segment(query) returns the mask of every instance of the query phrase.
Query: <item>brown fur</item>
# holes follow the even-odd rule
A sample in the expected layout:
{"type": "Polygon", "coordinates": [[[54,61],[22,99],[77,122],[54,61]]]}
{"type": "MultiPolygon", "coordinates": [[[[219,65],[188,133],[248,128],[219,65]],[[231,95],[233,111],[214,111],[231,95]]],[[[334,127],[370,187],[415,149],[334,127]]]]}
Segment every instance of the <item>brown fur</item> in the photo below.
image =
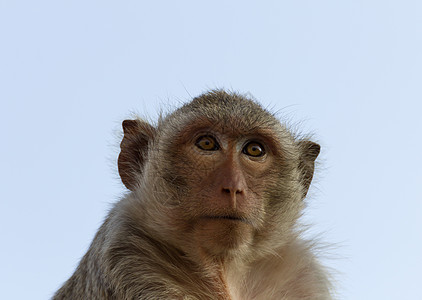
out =
{"type": "Polygon", "coordinates": [[[234,93],[213,91],[196,98],[160,121],[156,128],[141,120],[127,120],[123,122],[124,136],[118,161],[120,177],[131,192],[114,206],[73,275],[57,292],[53,299],[287,299],[330,299],[329,284],[325,272],[312,253],[312,247],[300,238],[295,226],[303,208],[303,201],[313,177],[315,160],[319,153],[319,145],[307,140],[298,140],[276,118],[253,101],[234,93]],[[266,149],[263,157],[252,157],[244,153],[242,147],[250,140],[259,142],[266,149]],[[198,148],[196,142],[199,136],[214,136],[220,146],[219,150],[208,151],[198,148]]]}

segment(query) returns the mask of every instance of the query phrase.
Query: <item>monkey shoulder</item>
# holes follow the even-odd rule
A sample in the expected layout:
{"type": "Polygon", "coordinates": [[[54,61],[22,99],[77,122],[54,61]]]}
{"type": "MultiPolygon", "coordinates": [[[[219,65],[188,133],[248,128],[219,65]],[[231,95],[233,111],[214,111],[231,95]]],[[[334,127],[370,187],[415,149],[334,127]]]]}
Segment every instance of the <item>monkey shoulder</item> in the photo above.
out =
{"type": "Polygon", "coordinates": [[[100,272],[106,275],[105,281],[112,291],[116,299],[181,299],[190,295],[192,291],[201,291],[199,295],[193,294],[191,299],[205,299],[203,295],[212,292],[207,290],[206,282],[202,282],[202,289],[198,289],[196,285],[201,284],[196,275],[201,271],[179,249],[160,239],[153,233],[147,223],[153,221],[143,215],[141,205],[132,202],[133,198],[129,197],[124,198],[114,205],[104,223],[98,231],[90,250],[96,253],[91,260],[97,259],[100,266],[100,272]]]}

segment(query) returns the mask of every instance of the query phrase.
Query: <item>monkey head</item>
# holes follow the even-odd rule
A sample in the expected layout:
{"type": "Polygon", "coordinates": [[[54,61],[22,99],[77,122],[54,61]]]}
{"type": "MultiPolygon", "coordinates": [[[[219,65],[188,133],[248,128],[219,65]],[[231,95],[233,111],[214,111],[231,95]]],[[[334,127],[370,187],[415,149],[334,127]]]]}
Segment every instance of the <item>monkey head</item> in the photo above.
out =
{"type": "Polygon", "coordinates": [[[124,120],[123,125],[124,136],[118,161],[119,174],[126,187],[133,192],[128,196],[138,209],[133,213],[145,226],[149,226],[162,240],[170,243],[188,255],[200,255],[204,257],[220,257],[241,256],[246,252],[267,253],[282,245],[293,232],[294,225],[300,215],[305,197],[313,176],[314,162],[320,151],[319,145],[311,141],[298,139],[277,118],[254,101],[238,94],[221,91],[212,91],[196,98],[159,121],[157,127],[140,120],[124,120]]]}

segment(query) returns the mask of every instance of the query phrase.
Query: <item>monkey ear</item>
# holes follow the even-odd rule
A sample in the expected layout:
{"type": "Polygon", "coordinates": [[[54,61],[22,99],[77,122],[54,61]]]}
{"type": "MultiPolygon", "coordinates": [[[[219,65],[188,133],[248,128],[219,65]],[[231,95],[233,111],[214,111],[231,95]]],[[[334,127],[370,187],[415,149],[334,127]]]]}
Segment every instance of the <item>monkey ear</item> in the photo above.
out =
{"type": "Polygon", "coordinates": [[[122,181],[127,188],[133,191],[136,187],[136,181],[137,175],[141,174],[149,143],[154,137],[156,132],[155,128],[146,122],[137,119],[135,120],[124,120],[122,124],[124,135],[123,139],[120,145],[121,151],[118,158],[118,170],[122,181]]]}
{"type": "Polygon", "coordinates": [[[315,161],[320,152],[320,145],[311,141],[303,140],[298,142],[299,149],[301,154],[300,155],[299,168],[302,174],[302,183],[304,187],[304,193],[303,198],[306,196],[312,180],[314,172],[315,161]]]}

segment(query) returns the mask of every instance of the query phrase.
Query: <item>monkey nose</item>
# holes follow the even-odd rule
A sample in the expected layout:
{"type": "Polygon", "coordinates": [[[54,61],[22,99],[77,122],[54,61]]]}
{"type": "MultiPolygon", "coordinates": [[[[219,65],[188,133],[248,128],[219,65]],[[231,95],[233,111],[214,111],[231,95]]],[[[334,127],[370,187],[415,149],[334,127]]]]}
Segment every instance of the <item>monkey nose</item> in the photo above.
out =
{"type": "Polygon", "coordinates": [[[222,191],[221,189],[223,195],[228,195],[222,198],[225,198],[227,202],[228,199],[229,204],[232,209],[236,209],[238,203],[236,203],[240,200],[239,198],[243,195],[243,191],[242,189],[234,188],[224,188],[223,186],[222,191]]]}
{"type": "Polygon", "coordinates": [[[234,195],[238,194],[242,194],[244,192],[240,189],[236,188],[222,188],[222,192],[226,194],[234,195]]]}

